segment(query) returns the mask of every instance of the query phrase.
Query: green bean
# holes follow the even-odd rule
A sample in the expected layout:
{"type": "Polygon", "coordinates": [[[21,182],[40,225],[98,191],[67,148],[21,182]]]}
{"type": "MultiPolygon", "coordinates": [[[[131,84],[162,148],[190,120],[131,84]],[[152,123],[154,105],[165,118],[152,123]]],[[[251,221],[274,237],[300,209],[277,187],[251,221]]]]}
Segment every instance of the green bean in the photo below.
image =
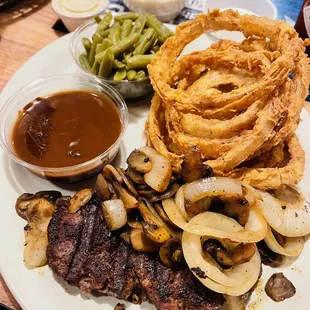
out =
{"type": "Polygon", "coordinates": [[[156,42],[154,42],[152,47],[156,46],[157,44],[158,42],[159,44],[158,40],[158,36],[155,41],[156,42]]]}
{"type": "Polygon", "coordinates": [[[127,78],[129,81],[134,80],[137,74],[138,73],[134,70],[131,70],[127,72],[127,78]]]}
{"type": "Polygon", "coordinates": [[[139,42],[135,48],[134,52],[133,50],[133,55],[142,55],[146,53],[150,48],[153,44],[157,38],[157,35],[154,29],[152,28],[148,28],[145,34],[141,37],[139,42]]]}
{"type": "Polygon", "coordinates": [[[126,67],[128,70],[135,69],[142,69],[146,68],[148,64],[150,64],[154,56],[155,55],[150,54],[148,55],[138,55],[125,59],[126,67]]]}
{"type": "MultiPolygon", "coordinates": [[[[101,52],[102,52],[107,49],[113,45],[113,43],[107,39],[104,39],[102,43],[97,45],[96,51],[96,55],[97,54],[101,52]]],[[[91,72],[96,75],[97,75],[100,67],[100,65],[99,61],[95,59],[95,60],[91,69],[91,72]]]]}
{"type": "Polygon", "coordinates": [[[108,29],[103,31],[99,33],[100,32],[98,32],[102,37],[107,38],[110,34],[111,29],[110,28],[108,29]]]}
{"type": "Polygon", "coordinates": [[[97,23],[98,25],[101,21],[101,17],[100,19],[99,15],[96,15],[93,17],[94,19],[97,23]]]}
{"type": "Polygon", "coordinates": [[[114,60],[114,55],[110,48],[103,52],[104,53],[104,57],[101,60],[101,62],[98,75],[101,77],[105,78],[109,77],[112,71],[113,64],[114,60]]]}
{"type": "Polygon", "coordinates": [[[119,22],[115,22],[111,28],[109,37],[108,37],[115,45],[119,40],[120,42],[121,27],[119,22]]]}
{"type": "Polygon", "coordinates": [[[121,38],[122,40],[128,37],[132,29],[133,25],[132,20],[128,19],[125,19],[121,27],[121,38]]]}
{"type": "Polygon", "coordinates": [[[79,61],[80,63],[86,70],[91,71],[91,66],[86,55],[82,54],[81,54],[79,58],[79,61]]]}
{"type": "Polygon", "coordinates": [[[164,25],[158,20],[157,20],[155,16],[145,13],[146,19],[146,25],[149,27],[154,28],[158,35],[158,39],[161,44],[163,44],[169,37],[173,35],[173,32],[171,31],[164,25]]]}
{"type": "Polygon", "coordinates": [[[114,75],[113,79],[118,82],[125,79],[127,75],[127,73],[126,69],[120,69],[119,71],[118,69],[114,75]]]}
{"type": "MultiPolygon", "coordinates": [[[[130,49],[134,44],[138,42],[139,38],[139,36],[138,34],[134,34],[132,35],[131,35],[127,38],[118,42],[114,45],[109,48],[113,53],[116,57],[117,56],[121,54],[124,53],[130,49]]],[[[106,52],[101,52],[95,56],[98,61],[102,61],[100,60],[104,57],[104,53],[106,52]]]]}
{"type": "Polygon", "coordinates": [[[88,55],[88,59],[91,66],[93,65],[95,58],[95,54],[98,43],[99,45],[103,40],[103,38],[97,33],[95,33],[93,40],[92,46],[90,51],[88,55]]]}
{"type": "Polygon", "coordinates": [[[100,33],[101,32],[109,28],[110,25],[113,18],[112,13],[110,12],[108,12],[103,18],[98,25],[97,29],[100,33]]]}
{"type": "Polygon", "coordinates": [[[156,45],[152,48],[152,51],[156,52],[155,53],[159,51],[160,47],[157,45],[156,45]]]}
{"type": "Polygon", "coordinates": [[[136,20],[132,29],[130,33],[131,35],[133,34],[137,34],[141,35],[142,32],[144,28],[146,22],[146,18],[145,14],[141,14],[137,20],[136,20]]]}
{"type": "Polygon", "coordinates": [[[116,59],[115,58],[113,65],[113,69],[122,69],[126,67],[125,64],[116,59]]]}
{"type": "Polygon", "coordinates": [[[82,38],[82,43],[84,47],[87,54],[88,55],[91,49],[92,45],[91,41],[87,38],[82,38]]]}
{"type": "Polygon", "coordinates": [[[140,70],[136,75],[135,79],[138,80],[140,80],[146,78],[146,73],[142,70],[140,70]]]}
{"type": "Polygon", "coordinates": [[[123,21],[128,19],[133,20],[137,20],[139,18],[139,14],[132,12],[128,12],[130,13],[126,13],[119,15],[115,16],[114,19],[116,21],[123,21]]]}
{"type": "Polygon", "coordinates": [[[127,52],[129,53],[124,53],[123,56],[124,60],[131,57],[132,55],[133,57],[133,53],[131,52],[127,52]]]}

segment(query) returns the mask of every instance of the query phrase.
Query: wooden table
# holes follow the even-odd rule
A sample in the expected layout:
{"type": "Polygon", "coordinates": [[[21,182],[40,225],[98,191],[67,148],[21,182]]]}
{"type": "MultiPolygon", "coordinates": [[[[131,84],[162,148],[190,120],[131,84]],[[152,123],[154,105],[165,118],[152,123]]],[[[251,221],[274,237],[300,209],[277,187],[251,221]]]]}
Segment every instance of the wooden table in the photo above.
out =
{"type": "MultiPolygon", "coordinates": [[[[5,11],[0,12],[0,94],[8,81],[19,68],[38,51],[47,45],[60,37],[64,34],[54,31],[52,27],[58,19],[57,15],[53,11],[49,0],[27,0],[5,11]]],[[[0,274],[0,304],[3,304],[13,309],[21,309],[9,291],[0,274]]]]}
{"type": "MultiPolygon", "coordinates": [[[[53,11],[49,0],[25,0],[20,4],[4,12],[0,12],[0,93],[8,81],[13,75],[31,56],[51,42],[52,42],[64,34],[54,31],[52,27],[58,19],[57,15],[53,11]]],[[[3,304],[13,309],[21,309],[9,291],[0,274],[0,304],[3,304]]],[[[307,107],[310,112],[309,106],[307,107]]]]}
{"type": "Polygon", "coordinates": [[[21,3],[4,12],[0,12],[0,92],[12,76],[31,56],[51,42],[57,39],[64,34],[54,31],[52,27],[58,19],[57,15],[54,13],[51,7],[50,1],[44,0],[28,0],[26,1],[21,1],[21,3]]]}

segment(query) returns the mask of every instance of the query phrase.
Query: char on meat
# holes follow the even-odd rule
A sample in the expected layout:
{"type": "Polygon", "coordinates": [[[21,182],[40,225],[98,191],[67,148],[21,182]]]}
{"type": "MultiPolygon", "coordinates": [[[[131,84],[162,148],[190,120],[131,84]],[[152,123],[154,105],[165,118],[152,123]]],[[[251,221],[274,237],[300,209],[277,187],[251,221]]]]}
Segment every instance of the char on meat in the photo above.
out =
{"type": "Polygon", "coordinates": [[[71,285],[79,287],[82,294],[91,292],[99,293],[135,303],[146,301],[153,303],[157,309],[166,310],[175,310],[179,309],[190,310],[205,310],[218,309],[224,302],[222,295],[212,292],[202,285],[192,274],[188,268],[174,270],[163,265],[160,260],[158,255],[137,252],[120,237],[117,232],[109,232],[103,217],[100,204],[93,198],[86,206],[76,213],[70,214],[65,203],[59,204],[48,227],[49,246],[47,251],[48,263],[53,272],[71,285]]]}

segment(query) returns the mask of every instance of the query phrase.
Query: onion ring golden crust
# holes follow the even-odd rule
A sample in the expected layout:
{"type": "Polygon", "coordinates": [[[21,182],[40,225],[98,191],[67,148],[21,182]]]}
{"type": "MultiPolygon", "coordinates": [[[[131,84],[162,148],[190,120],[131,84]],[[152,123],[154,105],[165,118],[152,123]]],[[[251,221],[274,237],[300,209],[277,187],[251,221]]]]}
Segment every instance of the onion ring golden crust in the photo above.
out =
{"type": "MultiPolygon", "coordinates": [[[[281,21],[274,21],[267,18],[245,15],[242,16],[238,13],[232,10],[221,11],[215,10],[206,14],[199,15],[193,20],[178,26],[176,31],[176,35],[168,39],[154,58],[151,64],[148,66],[151,82],[156,92],[165,100],[176,101],[184,105],[188,104],[218,107],[218,105],[223,106],[237,100],[257,100],[264,93],[265,95],[272,92],[276,86],[282,83],[287,76],[293,69],[300,50],[304,50],[303,41],[299,39],[294,28],[281,21]],[[202,34],[218,30],[241,31],[247,37],[256,35],[262,37],[267,37],[270,39],[269,46],[282,54],[266,69],[264,76],[261,80],[254,84],[234,91],[228,94],[222,94],[218,96],[198,94],[190,97],[185,91],[178,89],[173,89],[170,85],[170,69],[181,53],[186,45],[197,38],[202,34]]],[[[198,57],[197,62],[216,66],[217,61],[212,57],[198,57]]],[[[235,58],[234,66],[244,66],[246,60],[235,58]]],[[[222,55],[222,62],[228,65],[232,64],[229,56],[222,55]]]]}
{"type": "Polygon", "coordinates": [[[262,190],[275,189],[282,187],[284,185],[291,185],[296,184],[302,179],[305,165],[305,154],[302,148],[296,135],[295,134],[287,141],[288,150],[290,155],[290,159],[286,166],[279,168],[244,168],[236,169],[231,172],[224,174],[220,172],[215,172],[217,175],[226,176],[237,178],[243,181],[252,186],[262,190]]]}
{"type": "Polygon", "coordinates": [[[300,121],[300,116],[308,91],[310,80],[310,68],[304,45],[294,28],[282,21],[274,21],[267,18],[248,15],[241,16],[236,12],[229,10],[223,11],[215,10],[206,14],[199,15],[193,20],[178,26],[175,35],[167,40],[148,67],[151,81],[156,93],[153,100],[147,125],[149,143],[161,154],[169,158],[174,172],[180,173],[184,154],[194,146],[200,149],[204,163],[212,167],[216,176],[229,176],[238,178],[259,189],[276,189],[284,185],[292,185],[301,180],[304,168],[304,154],[294,133],[300,121]],[[197,38],[202,34],[218,30],[241,31],[246,39],[239,43],[228,40],[222,40],[203,50],[180,56],[185,46],[197,38]]]}
{"type": "Polygon", "coordinates": [[[162,110],[161,101],[159,96],[155,94],[152,102],[148,118],[146,125],[147,136],[149,145],[153,147],[162,155],[168,158],[171,162],[173,171],[176,172],[180,172],[182,163],[183,162],[182,157],[175,154],[167,149],[167,143],[164,139],[166,129],[164,122],[164,116],[162,110]]]}

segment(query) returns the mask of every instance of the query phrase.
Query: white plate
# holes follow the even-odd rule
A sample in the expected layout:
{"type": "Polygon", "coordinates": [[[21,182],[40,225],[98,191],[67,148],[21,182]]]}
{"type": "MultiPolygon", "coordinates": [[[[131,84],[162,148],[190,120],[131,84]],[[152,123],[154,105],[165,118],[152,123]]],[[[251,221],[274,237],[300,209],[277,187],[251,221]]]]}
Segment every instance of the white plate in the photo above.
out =
{"type": "MultiPolygon", "coordinates": [[[[37,270],[28,270],[23,263],[23,229],[25,222],[16,215],[14,207],[16,199],[21,193],[28,192],[33,193],[40,190],[57,189],[66,194],[82,185],[58,187],[52,183],[38,178],[12,161],[0,149],[0,195],[1,199],[0,228],[0,270],[11,291],[24,309],[35,310],[65,310],[69,309],[82,310],[112,310],[117,303],[116,299],[107,297],[95,298],[91,296],[83,297],[79,294],[77,289],[61,284],[56,280],[48,267],[44,267],[37,270]]],[[[35,79],[56,74],[69,73],[81,73],[70,56],[68,48],[71,35],[69,34],[51,44],[42,50],[26,63],[14,76],[9,82],[1,95],[0,104],[2,104],[17,90],[35,79]]],[[[261,284],[265,282],[272,273],[281,270],[293,283],[297,289],[297,294],[292,298],[282,303],[275,303],[268,299],[262,291],[257,293],[257,305],[256,309],[272,310],[277,309],[309,309],[308,300],[308,282],[310,278],[310,245],[308,244],[299,259],[288,267],[275,270],[264,266],[261,284]]],[[[149,105],[141,102],[129,105],[130,120],[129,125],[122,144],[120,155],[117,159],[117,163],[124,164],[124,160],[131,150],[144,144],[142,133],[149,105]]],[[[307,154],[306,172],[310,170],[310,143],[308,137],[310,130],[310,117],[304,111],[303,120],[298,131],[303,146],[307,154]]],[[[199,50],[205,48],[212,42],[205,36],[193,43],[188,50],[199,50]]],[[[127,303],[129,309],[154,309],[154,307],[146,303],[140,306],[131,305],[127,303]]],[[[310,187],[310,174],[304,178],[303,185],[310,187]]]]}

